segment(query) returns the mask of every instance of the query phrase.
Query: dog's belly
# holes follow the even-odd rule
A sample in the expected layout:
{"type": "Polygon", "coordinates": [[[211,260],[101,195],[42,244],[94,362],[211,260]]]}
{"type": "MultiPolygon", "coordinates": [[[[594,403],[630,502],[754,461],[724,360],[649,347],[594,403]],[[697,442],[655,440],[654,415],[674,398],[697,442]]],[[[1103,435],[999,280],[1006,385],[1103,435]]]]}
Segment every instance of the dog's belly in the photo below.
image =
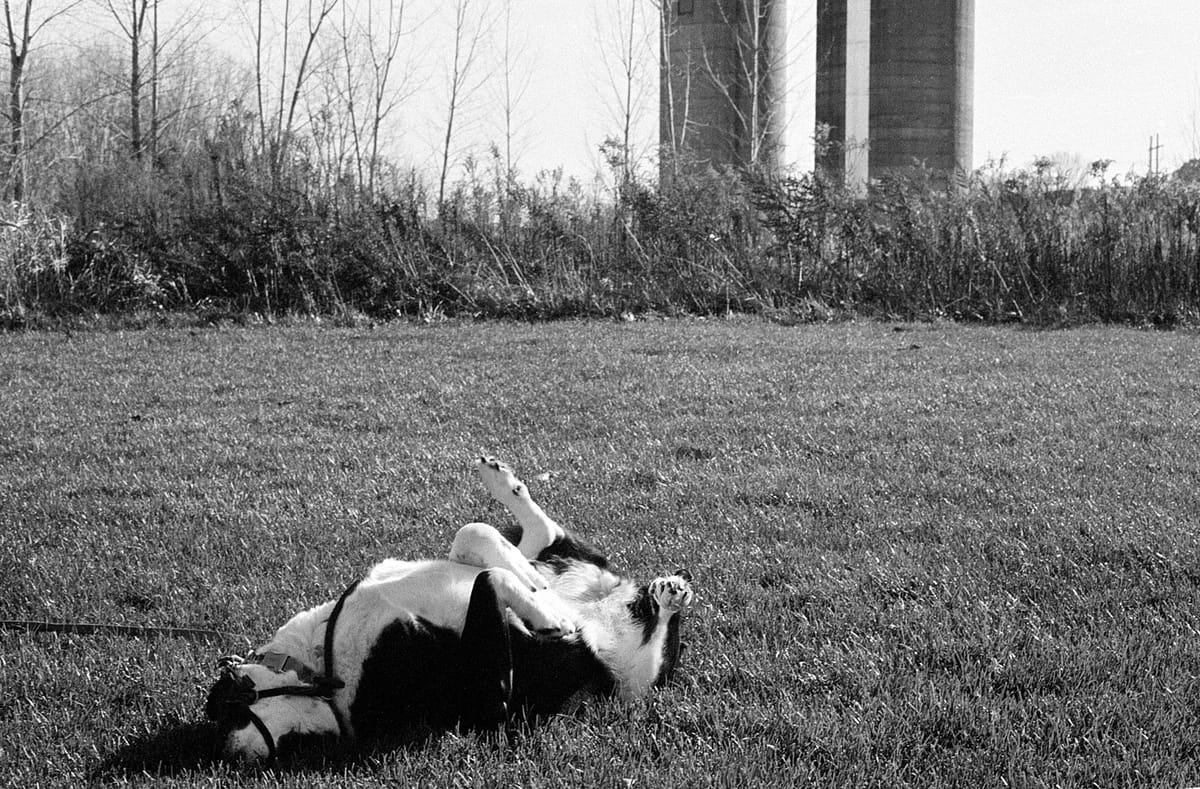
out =
{"type": "Polygon", "coordinates": [[[401,734],[407,725],[426,723],[442,726],[453,722],[461,702],[453,693],[460,683],[459,639],[464,628],[472,587],[482,569],[444,560],[401,561],[389,559],[375,566],[350,597],[338,625],[337,652],[340,677],[345,681],[350,721],[358,735],[370,738],[386,732],[401,734]]]}
{"type": "Polygon", "coordinates": [[[366,617],[377,620],[376,633],[398,618],[422,619],[435,626],[461,635],[474,580],[484,569],[444,560],[408,561],[388,560],[377,565],[360,585],[355,606],[371,613],[366,617]]]}

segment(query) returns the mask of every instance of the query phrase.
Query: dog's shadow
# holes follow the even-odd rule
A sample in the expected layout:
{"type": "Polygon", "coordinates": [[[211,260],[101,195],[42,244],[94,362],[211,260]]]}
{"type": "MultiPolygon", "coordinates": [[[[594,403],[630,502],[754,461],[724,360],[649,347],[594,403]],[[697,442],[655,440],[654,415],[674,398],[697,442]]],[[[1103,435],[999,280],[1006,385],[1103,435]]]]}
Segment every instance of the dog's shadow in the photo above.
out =
{"type": "Polygon", "coordinates": [[[89,780],[96,781],[112,780],[147,774],[166,776],[173,776],[188,772],[211,770],[219,761],[220,748],[217,727],[208,721],[199,721],[175,724],[155,732],[131,739],[110,753],[102,755],[100,760],[89,768],[89,780]]]}
{"type": "MultiPolygon", "coordinates": [[[[99,759],[87,772],[91,783],[114,782],[147,775],[169,777],[228,769],[229,763],[221,758],[221,737],[217,725],[207,720],[175,724],[131,740],[99,759]]],[[[304,772],[339,771],[369,763],[384,753],[404,749],[419,749],[450,730],[443,727],[414,725],[383,739],[359,746],[347,747],[328,737],[308,738],[293,741],[286,754],[265,766],[276,772],[304,772]]],[[[511,742],[521,735],[513,729],[503,739],[495,734],[476,733],[480,738],[498,748],[502,742],[511,742]]]]}

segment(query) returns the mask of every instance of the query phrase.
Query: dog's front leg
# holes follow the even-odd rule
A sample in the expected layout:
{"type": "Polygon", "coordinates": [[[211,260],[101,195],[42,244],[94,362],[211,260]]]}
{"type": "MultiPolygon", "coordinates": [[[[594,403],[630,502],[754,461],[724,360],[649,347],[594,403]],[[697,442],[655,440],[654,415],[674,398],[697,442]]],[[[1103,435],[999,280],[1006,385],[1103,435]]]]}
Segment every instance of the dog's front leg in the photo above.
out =
{"type": "Polygon", "coordinates": [[[656,615],[655,631],[665,627],[665,638],[662,651],[662,662],[654,684],[659,687],[670,681],[680,654],[679,625],[679,614],[691,606],[694,594],[690,583],[692,579],[691,574],[686,570],[680,569],[672,576],[655,578],[647,587],[648,596],[652,600],[656,615]]]}

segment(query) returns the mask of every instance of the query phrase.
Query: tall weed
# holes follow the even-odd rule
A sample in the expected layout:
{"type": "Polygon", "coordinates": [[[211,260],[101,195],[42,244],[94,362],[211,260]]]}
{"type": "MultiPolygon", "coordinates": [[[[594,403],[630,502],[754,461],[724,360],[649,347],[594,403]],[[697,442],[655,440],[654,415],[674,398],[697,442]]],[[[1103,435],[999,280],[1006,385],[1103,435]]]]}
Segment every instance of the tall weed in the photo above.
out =
{"type": "Polygon", "coordinates": [[[978,173],[962,189],[938,189],[920,172],[886,179],[874,187],[867,199],[859,200],[813,176],[756,184],[754,202],[811,296],[849,309],[907,317],[942,315],[958,319],[1046,321],[1072,320],[1147,321],[1169,325],[1196,319],[1200,305],[1200,187],[1163,177],[1103,181],[1092,189],[1056,189],[1036,172],[978,173]]]}
{"type": "Polygon", "coordinates": [[[466,167],[467,176],[436,209],[416,175],[393,171],[368,195],[296,140],[286,161],[256,148],[245,118],[233,113],[216,124],[207,142],[151,169],[121,161],[94,163],[63,182],[56,199],[40,206],[16,205],[0,210],[0,317],[12,325],[35,315],[195,309],[254,313],[439,317],[453,315],[541,318],[594,315],[755,312],[786,320],[823,320],[842,313],[996,321],[1106,320],[1174,325],[1200,316],[1200,187],[1174,178],[1104,179],[1102,171],[1090,189],[1068,189],[1042,171],[983,170],[951,190],[922,171],[886,178],[861,199],[814,174],[772,180],[717,173],[680,177],[660,190],[632,180],[603,195],[553,171],[522,181],[502,169],[499,156],[466,167]]]}

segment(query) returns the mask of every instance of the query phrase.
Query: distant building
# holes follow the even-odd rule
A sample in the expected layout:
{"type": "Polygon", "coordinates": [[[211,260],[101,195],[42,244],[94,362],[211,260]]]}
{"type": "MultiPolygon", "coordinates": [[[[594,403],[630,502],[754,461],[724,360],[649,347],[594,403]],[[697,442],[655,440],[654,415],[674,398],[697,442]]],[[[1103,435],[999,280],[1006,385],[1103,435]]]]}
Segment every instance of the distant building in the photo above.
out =
{"type": "Polygon", "coordinates": [[[975,0],[818,0],[816,121],[830,130],[826,145],[818,147],[817,168],[855,188],[863,188],[869,180],[885,172],[920,165],[949,176],[970,171],[972,159],[975,0]]]}
{"type": "Polygon", "coordinates": [[[674,172],[733,167],[778,170],[784,151],[786,72],[786,0],[663,0],[660,88],[661,177],[666,182],[674,172]]]}

